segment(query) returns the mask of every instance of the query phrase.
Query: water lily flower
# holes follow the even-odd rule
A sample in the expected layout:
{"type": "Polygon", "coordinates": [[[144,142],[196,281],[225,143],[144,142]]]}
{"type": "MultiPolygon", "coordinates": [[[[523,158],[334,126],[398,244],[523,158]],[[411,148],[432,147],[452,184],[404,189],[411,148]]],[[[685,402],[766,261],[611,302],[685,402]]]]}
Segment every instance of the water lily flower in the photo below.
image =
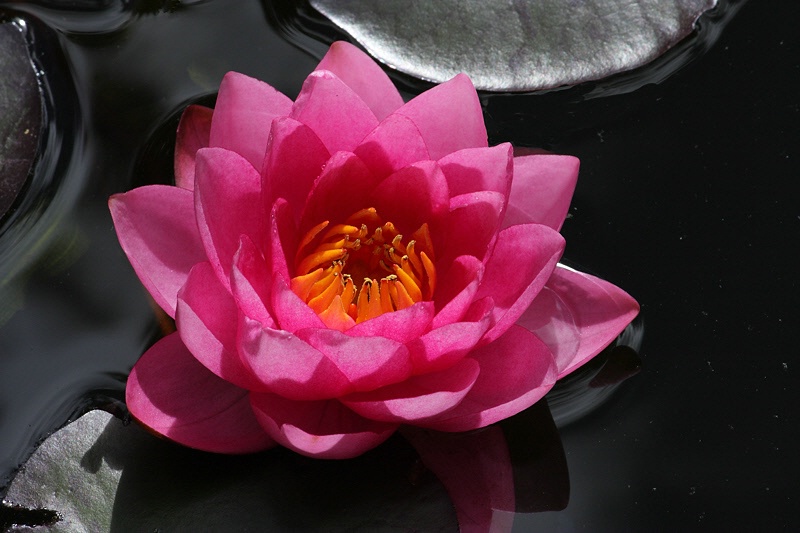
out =
{"type": "Polygon", "coordinates": [[[306,455],[327,458],[351,458],[379,445],[403,424],[453,433],[479,428],[518,413],[540,399],[560,377],[570,373],[610,343],[639,311],[632,297],[610,283],[559,265],[565,242],[559,233],[577,180],[578,160],[571,156],[535,155],[514,158],[510,144],[489,147],[478,96],[468,76],[460,75],[405,102],[380,67],[354,46],[338,41],[311,74],[294,102],[267,84],[232,71],[223,78],[215,109],[192,105],[184,112],[177,135],[174,186],[150,185],[111,197],[109,203],[118,238],[137,275],[160,307],[175,320],[177,331],[155,343],[136,363],[127,382],[126,400],[133,416],[150,429],[184,445],[213,452],[246,453],[280,444],[306,455]]]}

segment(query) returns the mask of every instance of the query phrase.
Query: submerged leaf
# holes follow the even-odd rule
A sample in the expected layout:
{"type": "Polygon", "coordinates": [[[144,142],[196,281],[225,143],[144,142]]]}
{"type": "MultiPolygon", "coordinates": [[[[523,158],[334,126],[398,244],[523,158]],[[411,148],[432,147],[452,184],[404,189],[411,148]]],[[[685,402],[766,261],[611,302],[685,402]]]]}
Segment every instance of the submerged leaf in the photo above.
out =
{"type": "Polygon", "coordinates": [[[698,16],[716,5],[717,0],[507,0],[488,2],[481,0],[441,0],[434,2],[377,2],[373,0],[310,0],[311,5],[351,35],[379,60],[412,76],[441,83],[461,72],[468,74],[478,89],[501,91],[533,91],[594,80],[645,65],[691,33],[698,16]]]}

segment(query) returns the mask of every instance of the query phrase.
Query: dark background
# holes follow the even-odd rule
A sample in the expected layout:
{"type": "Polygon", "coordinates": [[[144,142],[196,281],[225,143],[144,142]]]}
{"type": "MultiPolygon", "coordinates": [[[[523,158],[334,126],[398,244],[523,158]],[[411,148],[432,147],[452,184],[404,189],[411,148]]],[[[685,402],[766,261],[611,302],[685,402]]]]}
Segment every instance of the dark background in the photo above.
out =
{"type": "MultiPolygon", "coordinates": [[[[622,286],[641,303],[645,335],[640,352],[644,367],[596,411],[560,429],[572,483],[567,510],[517,517],[515,531],[781,530],[798,528],[797,439],[797,394],[798,248],[800,239],[800,44],[796,27],[800,6],[795,0],[762,0],[743,3],[710,49],[661,83],[624,94],[585,99],[579,93],[484,98],[492,141],[541,146],[580,157],[582,168],[569,219],[564,226],[569,262],[622,286]]],[[[0,327],[0,486],[5,485],[34,442],[63,423],[99,394],[119,395],[128,369],[158,333],[151,308],[117,245],[105,204],[108,195],[146,183],[167,181],[177,116],[188,102],[212,98],[224,71],[238,70],[262,79],[293,97],[317,60],[294,48],[275,31],[259,1],[189,2],[174,12],[160,6],[134,13],[109,9],[66,16],[46,7],[12,4],[26,11],[53,94],[48,115],[56,132],[45,145],[56,152],[29,186],[28,195],[42,194],[46,203],[26,206],[39,226],[11,240],[0,234],[0,251],[29,249],[8,284],[17,296],[0,305],[17,309],[0,327]]],[[[9,3],[0,2],[0,16],[14,14],[9,3]]]]}

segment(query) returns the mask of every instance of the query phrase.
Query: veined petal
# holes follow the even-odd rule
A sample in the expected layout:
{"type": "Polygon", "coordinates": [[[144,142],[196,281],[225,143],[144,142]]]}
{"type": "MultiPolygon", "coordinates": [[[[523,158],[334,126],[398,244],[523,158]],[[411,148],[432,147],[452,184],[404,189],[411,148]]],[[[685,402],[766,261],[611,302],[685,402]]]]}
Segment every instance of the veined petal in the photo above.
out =
{"type": "Polygon", "coordinates": [[[264,158],[272,120],[277,117],[289,115],[292,108],[292,101],[266,83],[236,72],[228,72],[222,80],[216,102],[208,146],[224,148],[235,152],[247,159],[254,168],[260,169],[264,158]]]}
{"type": "Polygon", "coordinates": [[[261,178],[259,173],[242,157],[234,152],[219,148],[206,148],[198,152],[196,161],[195,208],[197,224],[208,257],[220,280],[226,288],[230,288],[230,276],[234,255],[238,249],[241,234],[248,235],[257,245],[265,243],[266,231],[265,211],[261,201],[261,178]]]}
{"type": "Polygon", "coordinates": [[[564,249],[565,243],[562,236],[547,226],[535,224],[510,226],[499,233],[492,255],[487,262],[483,279],[476,295],[476,299],[488,296],[494,297],[495,305],[493,312],[495,326],[487,332],[484,342],[491,342],[504,333],[523,313],[548,280],[564,249]]]}
{"type": "Polygon", "coordinates": [[[207,261],[196,265],[192,270],[186,283],[178,295],[176,318],[176,325],[183,343],[196,359],[217,376],[241,388],[251,390],[265,390],[239,358],[236,345],[237,323],[231,318],[237,316],[237,306],[227,289],[219,282],[213,269],[207,261]]]}
{"type": "Polygon", "coordinates": [[[375,115],[357,93],[331,72],[318,70],[310,74],[306,79],[289,116],[309,126],[322,141],[331,154],[340,151],[352,151],[364,138],[371,131],[379,124],[375,115]]]}
{"type": "Polygon", "coordinates": [[[481,191],[493,191],[499,193],[507,200],[514,175],[514,166],[513,149],[509,143],[504,143],[493,147],[483,148],[469,148],[457,151],[440,158],[439,163],[447,179],[451,194],[453,196],[481,191]]]}
{"type": "Polygon", "coordinates": [[[553,357],[546,345],[533,334],[520,326],[512,326],[506,333],[496,340],[473,351],[469,356],[480,364],[480,375],[468,394],[458,406],[438,417],[417,425],[443,431],[464,431],[479,428],[514,415],[532,405],[551,389],[557,379],[557,371],[553,357]]]}
{"type": "Polygon", "coordinates": [[[621,289],[608,282],[590,275],[559,265],[544,288],[517,323],[536,334],[550,349],[554,354],[560,378],[568,374],[593,357],[612,342],[635,317],[640,309],[636,301],[621,289]]]}
{"type": "Polygon", "coordinates": [[[391,81],[378,64],[358,48],[349,43],[342,41],[338,41],[333,43],[315,70],[327,70],[333,73],[352,89],[369,106],[379,121],[404,104],[399,93],[391,81]]]}
{"type": "Polygon", "coordinates": [[[271,205],[279,198],[284,198],[290,204],[295,221],[297,222],[303,206],[315,181],[320,174],[330,154],[320,139],[308,126],[288,117],[283,117],[273,120],[270,139],[262,169],[262,186],[265,194],[267,205],[271,205]]]}
{"type": "Polygon", "coordinates": [[[382,178],[391,174],[417,161],[423,161],[431,159],[426,145],[419,130],[412,120],[402,115],[392,114],[384,120],[362,140],[361,144],[355,148],[354,153],[360,157],[373,174],[382,178]]]}
{"type": "Polygon", "coordinates": [[[361,417],[335,400],[308,402],[291,401],[276,395],[253,393],[251,397],[252,407],[259,421],[270,436],[282,445],[306,456],[328,459],[342,459],[355,457],[375,447],[387,439],[396,429],[398,425],[377,422],[361,417]]]}
{"type": "Polygon", "coordinates": [[[354,393],[339,399],[348,407],[357,413],[372,420],[390,423],[412,423],[439,415],[458,405],[468,393],[478,377],[480,370],[478,363],[471,359],[465,359],[442,371],[428,373],[412,377],[402,382],[370,391],[354,393]]]}
{"type": "Polygon", "coordinates": [[[137,275],[156,302],[169,316],[174,317],[178,291],[186,281],[192,267],[196,264],[207,260],[195,220],[192,192],[181,188],[161,185],[151,185],[113,196],[109,200],[109,207],[119,241],[137,275]]]}
{"type": "Polygon", "coordinates": [[[449,81],[436,86],[413,99],[395,112],[412,120],[421,133],[432,159],[437,160],[453,152],[466,148],[487,147],[487,135],[479,100],[471,80],[465,74],[460,74],[449,81]]]}
{"type": "Polygon", "coordinates": [[[271,448],[275,444],[257,421],[250,405],[248,392],[216,376],[194,358],[184,346],[176,332],[159,341],[145,353],[132,370],[126,385],[126,403],[132,415],[143,424],[157,433],[186,446],[216,453],[248,453],[271,448]]]}
{"type": "Polygon", "coordinates": [[[238,349],[243,362],[249,366],[255,377],[271,391],[291,400],[314,400],[334,398],[352,391],[352,386],[349,380],[327,356],[298,337],[286,331],[266,328],[260,323],[242,314],[239,318],[238,349]]]}
{"type": "Polygon", "coordinates": [[[175,179],[177,187],[194,190],[195,157],[198,150],[209,146],[210,131],[213,113],[213,109],[198,105],[190,105],[183,112],[177,132],[174,165],[175,179]]]}
{"type": "Polygon", "coordinates": [[[544,224],[556,230],[560,230],[568,211],[571,199],[576,185],[579,167],[579,160],[573,156],[539,154],[514,158],[514,177],[503,227],[519,224],[531,223],[544,224]]]}

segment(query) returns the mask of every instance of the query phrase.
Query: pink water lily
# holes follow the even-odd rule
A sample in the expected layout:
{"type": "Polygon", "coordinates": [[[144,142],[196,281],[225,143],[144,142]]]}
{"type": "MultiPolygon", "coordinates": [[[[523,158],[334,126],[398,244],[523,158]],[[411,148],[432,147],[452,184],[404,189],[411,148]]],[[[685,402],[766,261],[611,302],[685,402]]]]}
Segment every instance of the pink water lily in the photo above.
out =
{"type": "Polygon", "coordinates": [[[341,458],[356,456],[386,440],[401,424],[452,432],[476,429],[513,415],[538,401],[557,381],[606,347],[638,313],[636,301],[614,285],[557,264],[565,247],[559,231],[576,182],[579,162],[571,156],[535,155],[514,158],[510,144],[489,147],[479,101],[469,78],[461,74],[405,103],[381,68],[355,47],[340,41],[331,47],[294,102],[265,83],[234,72],[225,75],[214,110],[192,105],[183,114],[177,137],[174,186],[151,185],[113,196],[109,203],[119,241],[143,284],[166,313],[175,318],[177,331],[154,344],[134,366],[127,384],[127,404],[134,417],[152,430],[185,445],[214,452],[241,453],[265,449],[277,443],[312,457],[341,458]]]}

